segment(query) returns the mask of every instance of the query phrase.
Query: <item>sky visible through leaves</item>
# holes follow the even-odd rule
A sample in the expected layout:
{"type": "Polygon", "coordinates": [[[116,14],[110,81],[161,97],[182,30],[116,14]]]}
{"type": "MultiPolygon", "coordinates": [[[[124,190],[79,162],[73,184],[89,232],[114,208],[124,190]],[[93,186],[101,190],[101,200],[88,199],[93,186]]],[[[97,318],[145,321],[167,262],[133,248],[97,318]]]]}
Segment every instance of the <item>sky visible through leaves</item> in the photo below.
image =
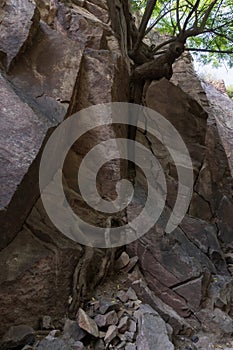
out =
{"type": "MultiPolygon", "coordinates": [[[[210,5],[209,19],[205,22],[205,26],[201,33],[189,37],[186,43],[188,48],[197,49],[208,49],[222,52],[221,53],[190,51],[195,61],[195,67],[197,72],[215,79],[224,79],[226,86],[233,85],[233,54],[228,54],[233,51],[233,0],[162,0],[157,0],[151,19],[148,24],[149,28],[154,21],[155,25],[153,28],[161,33],[170,35],[176,37],[179,33],[179,29],[185,28],[187,31],[191,28],[196,28],[195,23],[200,26],[210,5]]],[[[147,0],[131,0],[133,10],[137,13],[143,14],[147,0]]]]}
{"type": "Polygon", "coordinates": [[[207,79],[209,77],[210,79],[219,80],[224,80],[226,86],[233,86],[233,68],[227,68],[229,67],[223,65],[217,68],[212,66],[211,64],[206,65],[200,64],[201,63],[195,61],[195,68],[198,74],[202,75],[206,75],[207,79]]]}

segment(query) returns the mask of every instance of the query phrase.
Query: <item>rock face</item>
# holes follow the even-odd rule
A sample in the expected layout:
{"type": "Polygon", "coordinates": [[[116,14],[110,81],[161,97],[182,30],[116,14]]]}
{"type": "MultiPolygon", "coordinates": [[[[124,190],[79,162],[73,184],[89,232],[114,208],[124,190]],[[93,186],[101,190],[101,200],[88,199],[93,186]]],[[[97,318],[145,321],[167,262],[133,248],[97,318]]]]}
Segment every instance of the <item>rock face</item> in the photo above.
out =
{"type": "MultiPolygon", "coordinates": [[[[49,327],[61,328],[60,321],[68,314],[73,320],[66,320],[63,337],[58,339],[53,334],[39,342],[38,349],[83,349],[83,338],[94,336],[97,350],[111,344],[127,349],[157,349],[173,349],[171,334],[191,335],[199,329],[219,335],[232,335],[233,297],[233,232],[232,171],[233,167],[232,144],[232,101],[209,85],[202,84],[195,75],[190,57],[185,55],[175,63],[172,81],[163,79],[146,83],[143,92],[144,105],[162,114],[177,130],[186,144],[192,158],[194,173],[194,192],[186,217],[171,234],[165,234],[164,228],[175,202],[178,184],[176,167],[167,149],[148,132],[137,131],[137,140],[150,149],[160,162],[166,176],[168,191],[166,207],[156,225],[144,236],[126,247],[126,252],[82,246],[66,238],[53,225],[45,212],[40,195],[38,174],[41,155],[47,140],[58,124],[84,108],[108,102],[130,100],[130,61],[126,52],[130,45],[128,2],[124,0],[52,0],[3,0],[0,5],[0,114],[1,120],[0,141],[1,153],[0,225],[1,229],[0,256],[1,269],[0,278],[0,336],[12,325],[28,324],[38,330],[45,315],[49,315],[49,327]],[[114,266],[116,275],[129,273],[132,289],[118,291],[113,302],[111,297],[93,305],[87,314],[83,310],[86,301],[91,299],[95,289],[114,266]],[[138,261],[140,268],[133,271],[138,261]],[[74,321],[79,309],[78,322],[74,321]],[[122,312],[121,303],[125,304],[122,312]]],[[[73,144],[66,158],[63,170],[63,188],[72,211],[91,224],[107,228],[108,220],[100,213],[93,213],[81,197],[77,179],[77,171],[85,154],[99,142],[128,135],[127,127],[108,126],[102,129],[95,129],[73,144]]],[[[103,198],[114,199],[116,195],[116,183],[127,176],[127,164],[117,158],[103,166],[96,179],[96,188],[103,198]]],[[[131,219],[143,207],[146,184],[141,172],[137,170],[135,183],[136,191],[136,205],[110,219],[113,226],[131,219]]],[[[20,346],[27,343],[23,333],[13,341],[20,346]]],[[[62,198],[47,194],[54,204],[54,212],[62,198]]],[[[47,168],[54,162],[52,153],[47,168]]]]}
{"type": "Polygon", "coordinates": [[[1,20],[0,29],[0,50],[4,58],[2,63],[8,70],[14,62],[25,50],[32,40],[37,30],[39,25],[40,15],[35,3],[28,0],[18,1],[8,0],[10,1],[3,1],[1,5],[1,12],[0,16],[1,20]],[[15,23],[19,23],[16,27],[15,23]]]}
{"type": "MultiPolygon", "coordinates": [[[[229,315],[232,317],[232,297],[220,303],[214,305],[212,291],[215,279],[219,280],[218,275],[227,283],[232,281],[230,259],[226,265],[225,254],[232,252],[233,225],[232,220],[233,204],[232,199],[232,136],[233,132],[232,123],[232,101],[207,84],[203,86],[196,76],[189,56],[183,56],[174,66],[174,74],[171,82],[164,79],[147,84],[144,89],[144,104],[160,113],[174,125],[185,142],[191,156],[193,164],[195,182],[193,197],[187,214],[179,226],[170,234],[164,234],[165,224],[170,214],[170,209],[174,206],[177,190],[177,180],[173,162],[167,150],[150,134],[137,133],[137,139],[153,151],[162,164],[166,174],[168,187],[167,208],[153,229],[143,237],[129,245],[127,249],[131,256],[138,255],[141,269],[151,290],[165,303],[173,308],[180,316],[184,317],[197,327],[203,326],[210,330],[210,326],[202,313],[217,313],[219,317],[212,315],[217,321],[219,328],[221,323],[220,319],[225,312],[226,325],[229,315]]],[[[145,188],[140,172],[138,172],[138,186],[145,188]]],[[[152,296],[145,292],[144,297],[151,300],[152,296]]],[[[226,293],[225,287],[221,286],[222,293],[226,293]]],[[[216,325],[211,327],[218,333],[216,325]]],[[[137,200],[143,202],[143,197],[137,200]]],[[[129,210],[128,215],[134,214],[129,210]]],[[[230,334],[230,328],[226,333],[230,334]]]]}
{"type": "MultiPolygon", "coordinates": [[[[0,51],[1,65],[0,87],[1,121],[0,144],[2,150],[0,171],[1,185],[1,198],[0,223],[1,229],[0,258],[3,268],[0,278],[0,295],[1,301],[0,334],[6,331],[10,325],[26,323],[36,328],[43,316],[49,314],[53,325],[69,311],[74,317],[81,302],[90,297],[93,289],[106,275],[113,260],[115,251],[87,248],[83,247],[64,237],[51,223],[44,210],[40,197],[38,183],[38,171],[41,154],[45,141],[59,122],[81,109],[100,103],[115,101],[129,101],[129,66],[126,54],[126,34],[120,30],[125,24],[123,5],[114,1],[109,5],[105,0],[97,1],[55,1],[39,0],[35,2],[26,0],[16,1],[6,0],[0,4],[0,51]],[[121,13],[116,24],[116,14],[121,13]]],[[[66,192],[72,203],[79,203],[79,207],[84,219],[90,220],[90,211],[80,199],[77,192],[76,173],[70,169],[76,164],[80,164],[82,157],[93,143],[118,135],[126,135],[126,130],[109,128],[105,133],[97,131],[92,133],[69,153],[64,170],[66,192]]],[[[115,194],[115,188],[112,179],[112,173],[116,182],[122,175],[121,162],[117,161],[107,165],[98,180],[98,187],[110,196],[115,194]]]]}
{"type": "Polygon", "coordinates": [[[224,80],[217,80],[207,79],[206,83],[209,85],[209,84],[213,86],[215,89],[223,94],[227,97],[227,88],[226,88],[224,80]]]}
{"type": "Polygon", "coordinates": [[[2,236],[0,247],[5,247],[7,243],[11,241],[15,234],[15,231],[19,230],[29,211],[33,202],[38,195],[35,191],[33,184],[25,184],[24,197],[26,202],[20,203],[20,198],[22,194],[20,190],[20,184],[28,170],[40,148],[48,128],[53,124],[43,116],[39,117],[30,106],[25,103],[16,93],[12,85],[2,74],[0,77],[0,88],[1,100],[0,104],[1,124],[0,138],[1,152],[1,166],[0,175],[1,179],[0,200],[1,216],[4,218],[1,220],[2,236]],[[4,212],[4,208],[9,205],[9,214],[4,212]],[[14,203],[10,204],[11,200],[14,195],[14,203]],[[15,220],[9,218],[14,214],[15,220]],[[22,133],[25,136],[22,143],[22,133]],[[20,193],[15,194],[16,190],[20,193]]]}
{"type": "MultiPolygon", "coordinates": [[[[219,233],[220,240],[226,244],[232,244],[232,237],[233,219],[231,214],[233,209],[232,196],[232,185],[233,163],[233,150],[232,132],[233,128],[232,115],[233,101],[226,96],[217,92],[211,85],[204,85],[204,89],[209,102],[208,115],[209,115],[207,135],[206,136],[206,141],[209,151],[206,156],[206,166],[209,167],[213,180],[213,184],[210,186],[203,186],[204,179],[200,179],[198,182],[197,187],[201,189],[203,197],[209,200],[212,211],[216,211],[216,223],[219,233]],[[213,186],[216,184],[220,184],[217,186],[213,186]]],[[[204,174],[207,172],[203,169],[204,174]]]]}

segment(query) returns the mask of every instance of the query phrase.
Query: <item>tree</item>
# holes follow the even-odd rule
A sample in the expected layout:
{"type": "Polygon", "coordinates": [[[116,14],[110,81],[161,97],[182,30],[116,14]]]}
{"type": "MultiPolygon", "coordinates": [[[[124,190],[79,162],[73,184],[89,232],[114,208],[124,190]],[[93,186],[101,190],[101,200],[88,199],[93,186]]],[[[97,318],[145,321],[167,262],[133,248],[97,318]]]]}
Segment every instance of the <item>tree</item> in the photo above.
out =
{"type": "Polygon", "coordinates": [[[133,0],[132,5],[134,9],[144,11],[137,35],[134,40],[130,55],[136,65],[133,75],[134,80],[143,81],[150,79],[159,79],[163,77],[170,79],[172,75],[172,65],[177,58],[186,50],[198,52],[205,64],[210,61],[216,63],[223,59],[229,66],[233,66],[233,0],[174,0],[170,1],[154,0],[133,0]],[[149,33],[154,28],[163,34],[167,33],[170,37],[152,48],[145,48],[145,44],[142,41],[145,35],[149,33]]]}
{"type": "Polygon", "coordinates": [[[233,99],[233,86],[229,86],[227,89],[227,93],[230,98],[233,99]]]}

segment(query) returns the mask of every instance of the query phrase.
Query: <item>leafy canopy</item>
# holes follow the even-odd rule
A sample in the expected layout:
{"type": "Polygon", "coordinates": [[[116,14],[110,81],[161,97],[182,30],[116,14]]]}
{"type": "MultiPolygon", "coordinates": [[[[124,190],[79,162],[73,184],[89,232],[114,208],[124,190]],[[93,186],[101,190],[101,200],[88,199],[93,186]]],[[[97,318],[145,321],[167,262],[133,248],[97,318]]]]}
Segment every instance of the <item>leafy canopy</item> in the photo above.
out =
{"type": "Polygon", "coordinates": [[[232,99],[233,99],[233,86],[229,86],[227,89],[228,96],[232,99]]]}
{"type": "MultiPolygon", "coordinates": [[[[182,37],[186,44],[187,50],[194,51],[204,63],[212,62],[216,67],[223,59],[231,68],[233,65],[233,0],[179,0],[173,1],[154,0],[154,9],[144,34],[146,34],[154,28],[161,33],[170,35],[174,40],[182,37]]],[[[143,14],[149,1],[153,0],[131,0],[133,10],[143,14]]],[[[161,44],[158,48],[161,49],[161,44]]]]}

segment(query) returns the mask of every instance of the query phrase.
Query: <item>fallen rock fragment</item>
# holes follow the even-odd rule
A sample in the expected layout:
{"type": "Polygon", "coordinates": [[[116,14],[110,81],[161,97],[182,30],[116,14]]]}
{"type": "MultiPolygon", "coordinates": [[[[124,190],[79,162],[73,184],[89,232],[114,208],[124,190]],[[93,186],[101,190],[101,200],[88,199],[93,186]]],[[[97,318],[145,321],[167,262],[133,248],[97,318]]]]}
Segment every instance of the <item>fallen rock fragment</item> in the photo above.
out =
{"type": "Polygon", "coordinates": [[[65,324],[63,330],[63,338],[66,339],[72,339],[75,341],[79,341],[83,339],[86,335],[87,333],[82,329],[81,328],[76,321],[73,321],[69,319],[68,318],[65,322],[65,324]]]}
{"type": "Polygon", "coordinates": [[[128,296],[126,292],[122,290],[120,290],[117,294],[117,296],[116,296],[122,303],[126,303],[128,300],[128,296]]]}
{"type": "Polygon", "coordinates": [[[99,333],[97,325],[95,321],[89,317],[83,309],[79,308],[77,316],[77,320],[79,327],[95,337],[99,337],[99,333]]]}
{"type": "Polygon", "coordinates": [[[100,331],[99,334],[99,338],[105,338],[106,334],[106,332],[104,332],[100,331]]]}
{"type": "Polygon", "coordinates": [[[125,348],[125,350],[136,350],[136,346],[133,344],[127,344],[125,348]]]}
{"type": "Polygon", "coordinates": [[[127,292],[126,294],[128,298],[129,299],[133,301],[136,301],[138,298],[134,290],[132,290],[134,289],[130,287],[127,292]]]}
{"type": "Polygon", "coordinates": [[[160,350],[174,350],[174,346],[170,341],[168,335],[165,322],[163,320],[156,311],[152,309],[149,305],[142,304],[137,312],[139,325],[139,329],[136,341],[137,348],[140,349],[155,350],[153,349],[160,350]]]}
{"type": "Polygon", "coordinates": [[[48,330],[52,328],[52,321],[50,316],[43,316],[42,319],[41,325],[42,329],[48,330]]]}
{"type": "Polygon", "coordinates": [[[124,337],[126,341],[133,342],[135,340],[136,336],[135,332],[126,331],[124,334],[124,337]]]}
{"type": "Polygon", "coordinates": [[[116,261],[115,266],[116,270],[120,270],[124,268],[129,264],[130,260],[129,255],[125,252],[124,251],[116,261]]]}
{"type": "Polygon", "coordinates": [[[136,322],[130,319],[129,322],[129,330],[130,332],[134,332],[134,334],[137,330],[137,326],[136,322]]]}
{"type": "Polygon", "coordinates": [[[101,339],[99,339],[95,345],[94,350],[105,350],[105,345],[103,340],[101,339]]]}
{"type": "Polygon", "coordinates": [[[72,349],[75,350],[84,350],[85,348],[83,343],[79,341],[77,341],[73,344],[72,349]]]}
{"type": "Polygon", "coordinates": [[[135,305],[133,301],[127,301],[129,302],[125,303],[125,306],[130,309],[134,308],[135,305]]]}
{"type": "Polygon", "coordinates": [[[113,325],[109,326],[108,330],[104,339],[106,345],[108,344],[117,336],[118,330],[117,326],[113,325]]]}
{"type": "MultiPolygon", "coordinates": [[[[174,346],[175,344],[175,349],[194,350],[197,350],[196,346],[194,344],[191,339],[181,336],[176,336],[173,340],[174,346]]],[[[205,350],[207,350],[206,348],[205,350]]]]}
{"type": "Polygon", "coordinates": [[[69,345],[62,339],[58,338],[53,338],[55,339],[51,340],[45,338],[41,341],[39,343],[37,347],[36,346],[36,350],[69,350],[71,349],[69,345]]]}
{"type": "Polygon", "coordinates": [[[118,322],[118,318],[116,312],[113,310],[104,315],[98,314],[94,319],[98,327],[103,327],[107,326],[114,325],[118,322]]]}
{"type": "Polygon", "coordinates": [[[120,304],[115,300],[108,299],[104,299],[102,300],[101,300],[99,309],[99,313],[102,314],[106,314],[108,312],[113,310],[118,311],[120,310],[120,304]]]}
{"type": "Polygon", "coordinates": [[[127,273],[131,272],[137,263],[139,259],[138,256],[134,256],[136,257],[130,258],[130,260],[128,264],[125,268],[122,269],[122,272],[126,272],[127,273]]]}
{"type": "Polygon", "coordinates": [[[50,340],[54,340],[54,338],[56,338],[60,336],[61,335],[61,331],[59,330],[54,330],[50,332],[49,333],[46,337],[46,339],[50,340]]]}
{"type": "Polygon", "coordinates": [[[122,333],[126,332],[129,326],[129,317],[126,316],[122,318],[119,323],[118,328],[118,330],[121,334],[122,333]]]}
{"type": "Polygon", "coordinates": [[[126,345],[126,343],[127,342],[124,341],[120,342],[120,343],[117,347],[117,349],[125,349],[126,345]]]}

